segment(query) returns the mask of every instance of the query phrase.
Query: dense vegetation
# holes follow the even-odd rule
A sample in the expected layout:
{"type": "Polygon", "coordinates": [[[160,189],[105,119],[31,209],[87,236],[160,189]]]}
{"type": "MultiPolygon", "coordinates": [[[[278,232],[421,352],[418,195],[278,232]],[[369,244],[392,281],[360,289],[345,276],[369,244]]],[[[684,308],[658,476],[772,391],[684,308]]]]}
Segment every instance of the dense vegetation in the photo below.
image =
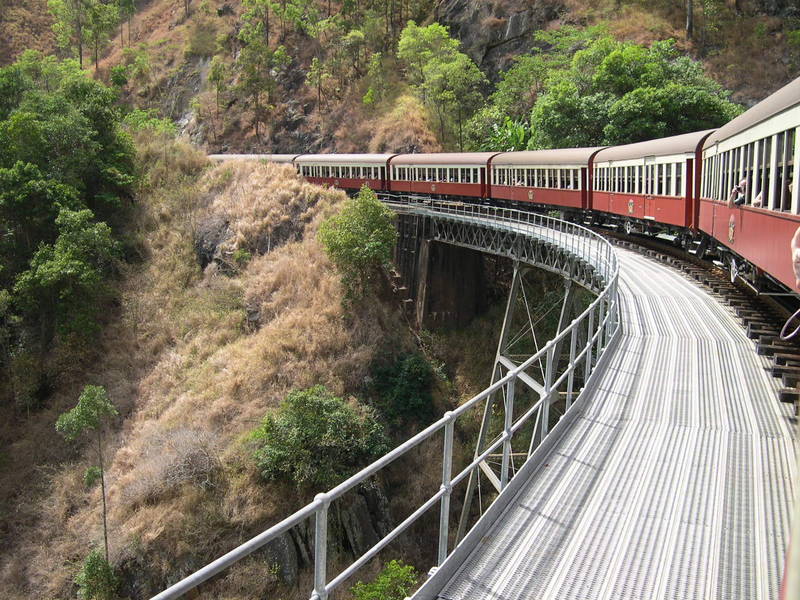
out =
{"type": "Polygon", "coordinates": [[[76,352],[97,332],[97,312],[109,291],[108,280],[123,252],[115,228],[124,220],[134,176],[132,142],[120,127],[120,113],[115,92],[88,77],[73,61],[60,62],[31,51],[14,64],[0,70],[0,233],[0,363],[0,367],[10,374],[12,396],[20,406],[31,408],[43,399],[50,384],[46,358],[58,345],[67,345],[66,355],[76,352]]]}
{"type": "Polygon", "coordinates": [[[739,114],[742,109],[728,100],[730,95],[704,73],[702,64],[680,53],[672,41],[657,42],[648,47],[614,40],[598,28],[583,30],[566,27],[558,31],[537,33],[538,42],[559,50],[550,53],[538,52],[518,57],[514,66],[505,72],[486,106],[478,112],[469,124],[471,141],[476,149],[511,150],[624,144],[717,127],[739,114]],[[485,131],[492,132],[487,139],[485,131]]]}

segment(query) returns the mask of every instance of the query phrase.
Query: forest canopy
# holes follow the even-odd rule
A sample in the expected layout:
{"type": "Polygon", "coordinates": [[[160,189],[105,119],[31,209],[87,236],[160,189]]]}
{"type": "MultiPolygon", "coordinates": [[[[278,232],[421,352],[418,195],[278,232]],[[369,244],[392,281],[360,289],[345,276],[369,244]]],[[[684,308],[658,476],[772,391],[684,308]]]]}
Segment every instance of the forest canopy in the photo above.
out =
{"type": "Polygon", "coordinates": [[[29,407],[45,384],[43,358],[57,341],[83,341],[97,331],[96,314],[116,259],[120,256],[120,246],[112,227],[123,220],[124,202],[134,181],[133,146],[127,134],[120,129],[120,113],[115,92],[87,76],[73,60],[60,61],[29,50],[13,65],[0,69],[0,279],[0,368],[10,368],[16,401],[29,407]]]}

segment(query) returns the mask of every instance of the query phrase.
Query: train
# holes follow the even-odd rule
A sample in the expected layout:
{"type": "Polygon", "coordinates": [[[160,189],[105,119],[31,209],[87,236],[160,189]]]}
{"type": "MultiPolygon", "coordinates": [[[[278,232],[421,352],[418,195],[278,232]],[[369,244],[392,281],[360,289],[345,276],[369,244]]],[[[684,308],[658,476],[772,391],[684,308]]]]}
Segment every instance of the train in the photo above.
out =
{"type": "Polygon", "coordinates": [[[729,270],[732,280],[741,278],[762,293],[796,295],[795,278],[789,250],[792,237],[800,225],[800,197],[796,183],[800,177],[800,77],[718,129],[702,131],[618,146],[503,152],[389,154],[292,154],[252,155],[260,159],[293,164],[299,174],[311,182],[353,191],[365,186],[379,192],[427,198],[489,203],[537,211],[558,211],[562,218],[594,225],[613,227],[626,232],[661,236],[701,258],[714,259],[729,270]]]}

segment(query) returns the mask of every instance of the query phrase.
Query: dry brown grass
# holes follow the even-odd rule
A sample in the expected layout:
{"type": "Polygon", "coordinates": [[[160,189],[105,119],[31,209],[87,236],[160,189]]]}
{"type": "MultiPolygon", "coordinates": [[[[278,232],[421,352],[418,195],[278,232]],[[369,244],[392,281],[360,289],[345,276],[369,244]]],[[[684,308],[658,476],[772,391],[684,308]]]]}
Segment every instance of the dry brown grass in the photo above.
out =
{"type": "Polygon", "coordinates": [[[51,29],[52,19],[47,9],[47,0],[28,0],[24,2],[13,0],[0,0],[0,65],[12,63],[25,49],[35,49],[47,54],[52,53],[55,49],[55,40],[51,29]]]}
{"type": "Polygon", "coordinates": [[[427,112],[421,102],[414,96],[407,94],[399,97],[396,101],[392,110],[381,116],[371,126],[373,135],[369,145],[369,152],[408,152],[413,148],[418,152],[434,152],[441,151],[442,147],[433,131],[427,112]]]}

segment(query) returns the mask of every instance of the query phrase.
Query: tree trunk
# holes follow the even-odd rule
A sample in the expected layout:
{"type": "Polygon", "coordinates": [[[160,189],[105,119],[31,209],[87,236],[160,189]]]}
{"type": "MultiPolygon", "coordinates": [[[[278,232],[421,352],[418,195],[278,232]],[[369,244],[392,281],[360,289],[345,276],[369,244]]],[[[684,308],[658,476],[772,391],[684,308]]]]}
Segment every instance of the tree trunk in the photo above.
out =
{"type": "Polygon", "coordinates": [[[103,510],[103,526],[104,538],[105,558],[108,563],[109,556],[107,526],[107,517],[106,494],[104,475],[104,469],[102,449],[102,437],[99,427],[98,430],[98,447],[99,463],[101,479],[101,486],[103,510]]]}
{"type": "Polygon", "coordinates": [[[687,12],[686,21],[686,30],[687,36],[690,40],[693,36],[694,29],[693,8],[693,0],[686,0],[686,14],[687,12]]]}

